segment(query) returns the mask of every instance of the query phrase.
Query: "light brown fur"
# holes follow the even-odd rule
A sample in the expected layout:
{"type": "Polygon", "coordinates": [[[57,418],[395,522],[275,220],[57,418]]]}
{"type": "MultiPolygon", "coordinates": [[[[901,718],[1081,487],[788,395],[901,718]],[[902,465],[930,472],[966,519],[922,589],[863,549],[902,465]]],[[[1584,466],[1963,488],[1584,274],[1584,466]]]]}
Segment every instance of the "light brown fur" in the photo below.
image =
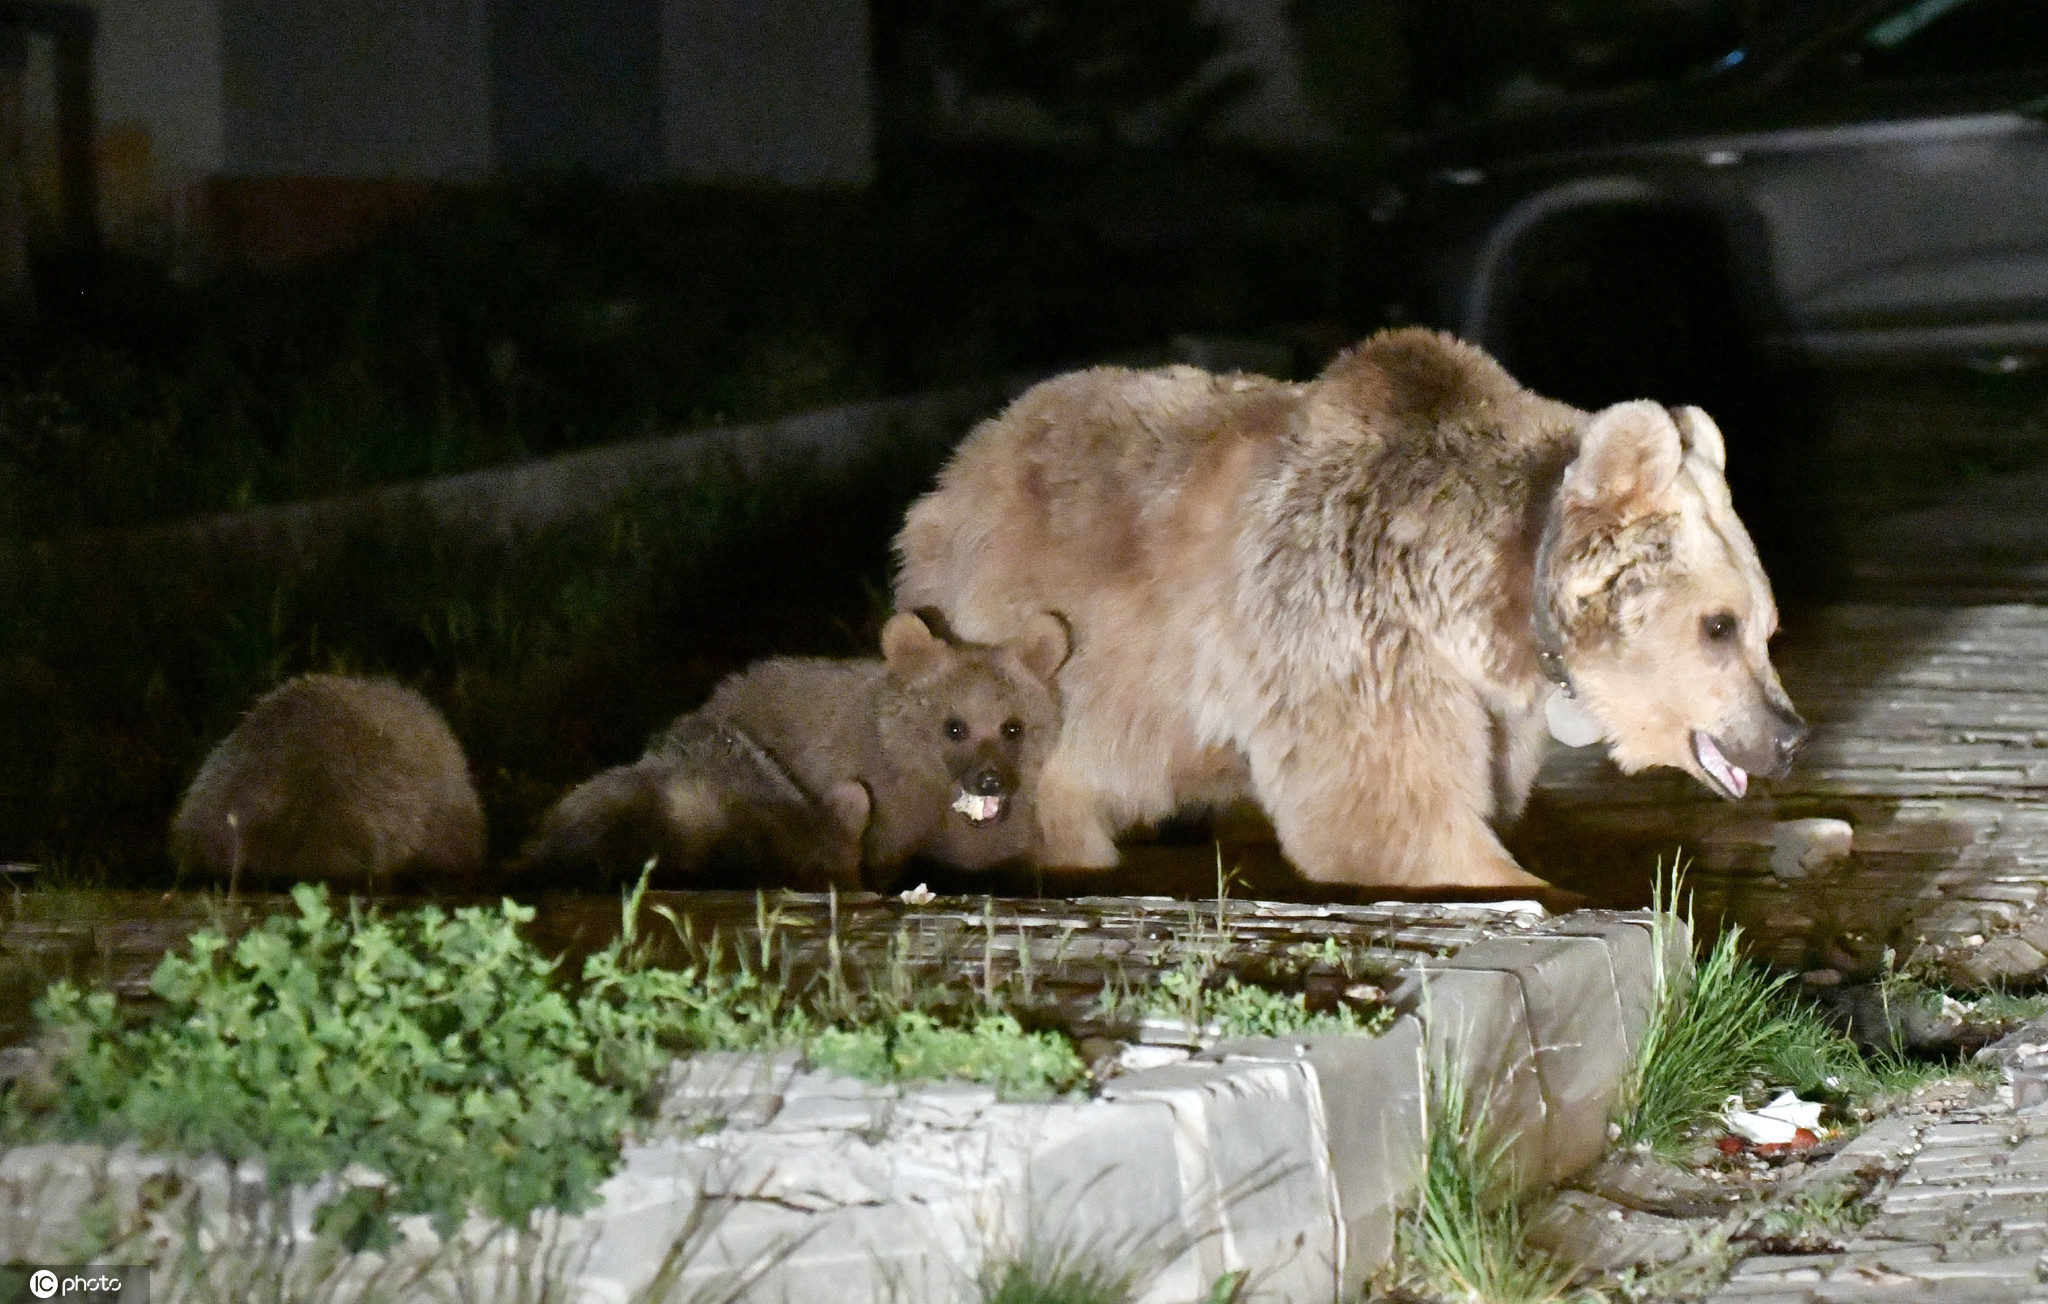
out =
{"type": "Polygon", "coordinates": [[[735,849],[754,864],[756,875],[802,887],[883,885],[906,860],[920,855],[972,870],[1031,856],[1035,842],[1035,777],[1058,732],[1058,705],[1052,679],[1068,647],[1064,626],[1041,611],[1000,647],[951,642],[936,637],[916,615],[899,614],[884,627],[882,660],[770,659],[722,681],[703,708],[677,720],[634,766],[607,772],[571,793],[546,819],[527,856],[538,864],[588,858],[594,848],[613,861],[645,844],[694,873],[714,851],[729,861],[735,849]],[[979,782],[1005,802],[1002,817],[976,823],[954,807],[961,793],[979,782]],[[707,733],[727,739],[725,748],[706,748],[707,733]]]}
{"type": "Polygon", "coordinates": [[[319,674],[294,678],[262,697],[207,758],[183,798],[170,827],[169,850],[182,869],[245,879],[312,879],[372,886],[406,875],[434,882],[474,874],[482,868],[485,851],[485,819],[463,755],[441,714],[420,695],[392,681],[319,674]]]}
{"type": "Polygon", "coordinates": [[[1699,776],[1690,731],[1707,730],[1758,771],[1779,772],[1801,732],[1764,650],[1776,619],[1768,585],[1727,499],[1719,435],[1703,415],[1632,403],[1593,416],[1527,392],[1476,348],[1410,329],[1376,336],[1305,386],[1179,367],[1146,373],[1104,367],[1043,382],[969,437],[899,534],[898,607],[941,611],[963,637],[999,641],[1032,612],[1056,610],[1069,620],[1075,646],[1059,676],[1065,724],[1040,783],[1041,858],[1050,865],[1111,866],[1116,832],[1194,803],[1253,797],[1268,811],[1290,860],[1312,880],[1361,884],[1514,887],[1534,884],[1501,846],[1492,825],[1519,813],[1544,749],[1546,681],[1532,628],[1540,551],[1548,609],[1578,692],[1625,769],[1678,764],[1699,776]],[[1726,609],[1740,616],[1737,637],[1709,644],[1699,636],[1702,614],[1726,609]]]}

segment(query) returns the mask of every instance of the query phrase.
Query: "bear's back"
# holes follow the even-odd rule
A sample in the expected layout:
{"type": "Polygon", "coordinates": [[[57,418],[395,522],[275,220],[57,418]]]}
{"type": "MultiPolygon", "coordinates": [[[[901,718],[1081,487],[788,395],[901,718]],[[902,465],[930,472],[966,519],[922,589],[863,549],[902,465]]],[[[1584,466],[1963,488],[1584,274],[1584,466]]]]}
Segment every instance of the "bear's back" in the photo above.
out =
{"type": "Polygon", "coordinates": [[[333,675],[308,675],[289,681],[260,699],[203,763],[171,824],[170,849],[184,868],[280,878],[375,878],[404,868],[452,875],[480,869],[484,853],[484,818],[462,751],[442,716],[422,696],[392,681],[333,675]]]}

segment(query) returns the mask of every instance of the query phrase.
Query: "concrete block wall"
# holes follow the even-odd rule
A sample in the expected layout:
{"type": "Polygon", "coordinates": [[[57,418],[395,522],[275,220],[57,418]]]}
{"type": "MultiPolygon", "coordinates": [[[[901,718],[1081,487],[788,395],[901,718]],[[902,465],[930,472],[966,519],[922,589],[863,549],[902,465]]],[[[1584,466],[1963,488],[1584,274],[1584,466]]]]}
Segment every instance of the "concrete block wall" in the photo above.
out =
{"type": "MultiPolygon", "coordinates": [[[[1112,1078],[1094,1098],[1012,1103],[969,1083],[899,1089],[806,1071],[794,1055],[701,1054],[675,1065],[655,1126],[632,1142],[591,1212],[547,1221],[572,1298],[623,1301],[662,1277],[684,1292],[714,1288],[747,1300],[969,1301],[987,1268],[1015,1257],[1089,1259],[1132,1270],[1147,1304],[1201,1299],[1225,1272],[1248,1272],[1254,1300],[1321,1304],[1354,1294],[1392,1255],[1397,1221],[1420,1176],[1428,1072],[1459,1073],[1485,1100],[1528,1184],[1553,1182],[1596,1160],[1656,984],[1648,916],[1585,913],[1479,942],[1413,970],[1400,989],[1405,1012],[1377,1038],[1324,1035],[1220,1042],[1182,1062],[1112,1078]]],[[[0,1258],[31,1254],[27,1231],[77,1216],[92,1192],[121,1196],[142,1157],[78,1146],[35,1146],[0,1154],[0,1258]]],[[[254,1174],[194,1166],[203,1208],[230,1209],[254,1174]]],[[[419,1254],[434,1248],[423,1219],[407,1226],[419,1254]]]]}

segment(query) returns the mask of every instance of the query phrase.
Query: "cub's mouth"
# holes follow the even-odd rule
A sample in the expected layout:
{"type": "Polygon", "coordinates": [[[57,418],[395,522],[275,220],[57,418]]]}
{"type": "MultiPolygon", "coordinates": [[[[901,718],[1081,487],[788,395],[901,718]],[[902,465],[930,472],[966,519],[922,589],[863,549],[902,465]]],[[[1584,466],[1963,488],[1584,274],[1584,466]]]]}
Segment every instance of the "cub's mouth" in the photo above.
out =
{"type": "Polygon", "coordinates": [[[1712,789],[1726,800],[1739,800],[1745,795],[1748,784],[1748,774],[1742,767],[1729,760],[1719,743],[1705,731],[1693,730],[1691,738],[1694,757],[1712,789]]]}
{"type": "Polygon", "coordinates": [[[993,823],[1002,819],[1007,812],[1008,804],[1006,795],[983,796],[971,793],[961,787],[951,805],[951,809],[962,814],[972,824],[981,825],[993,823]]]}

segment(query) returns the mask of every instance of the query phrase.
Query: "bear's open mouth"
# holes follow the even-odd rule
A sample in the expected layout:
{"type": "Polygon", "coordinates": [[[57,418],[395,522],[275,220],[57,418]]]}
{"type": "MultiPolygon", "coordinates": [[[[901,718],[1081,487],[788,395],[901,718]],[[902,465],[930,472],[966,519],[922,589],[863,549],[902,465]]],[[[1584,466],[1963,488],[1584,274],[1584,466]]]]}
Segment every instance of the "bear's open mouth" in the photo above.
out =
{"type": "Polygon", "coordinates": [[[983,796],[969,793],[962,788],[950,808],[961,813],[972,823],[981,824],[992,822],[1001,818],[1005,811],[1006,799],[1003,795],[983,796]]]}
{"type": "Polygon", "coordinates": [[[1714,738],[1704,731],[1696,730],[1692,733],[1693,751],[1701,769],[1721,796],[1730,800],[1739,800],[1745,795],[1749,776],[1745,770],[1728,759],[1714,738]]]}

